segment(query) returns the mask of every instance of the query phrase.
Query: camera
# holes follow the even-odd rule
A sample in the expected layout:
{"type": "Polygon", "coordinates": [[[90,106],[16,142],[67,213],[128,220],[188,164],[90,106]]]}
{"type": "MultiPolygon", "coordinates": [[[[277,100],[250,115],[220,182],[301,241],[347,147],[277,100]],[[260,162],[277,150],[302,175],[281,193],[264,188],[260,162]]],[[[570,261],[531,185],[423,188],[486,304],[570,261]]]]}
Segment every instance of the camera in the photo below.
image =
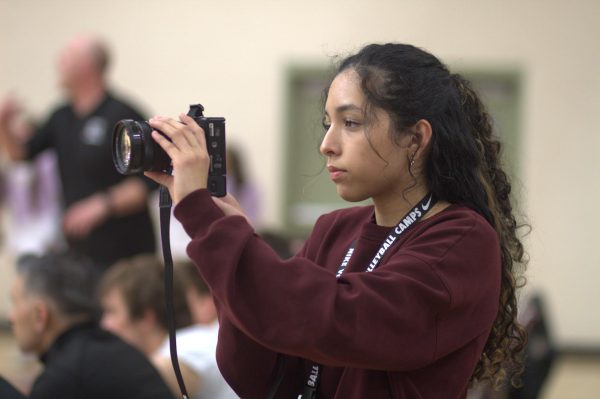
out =
{"type": "MultiPolygon", "coordinates": [[[[118,121],[114,128],[112,140],[112,153],[114,165],[119,173],[126,175],[141,173],[145,171],[156,171],[171,172],[171,159],[158,143],[151,136],[153,129],[147,122],[126,119],[118,121]]],[[[207,186],[213,196],[222,197],[226,195],[225,119],[221,117],[203,117],[204,107],[200,104],[190,105],[188,116],[192,117],[205,132],[206,143],[210,161],[210,165],[207,186]]]]}

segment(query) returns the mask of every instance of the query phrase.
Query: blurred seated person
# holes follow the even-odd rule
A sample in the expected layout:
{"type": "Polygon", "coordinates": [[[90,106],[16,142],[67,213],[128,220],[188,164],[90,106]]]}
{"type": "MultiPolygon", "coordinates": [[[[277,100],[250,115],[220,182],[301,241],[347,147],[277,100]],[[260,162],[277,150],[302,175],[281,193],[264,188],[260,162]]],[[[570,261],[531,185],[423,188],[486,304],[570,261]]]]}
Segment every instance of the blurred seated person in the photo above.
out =
{"type": "MultiPolygon", "coordinates": [[[[101,326],[118,335],[145,353],[159,371],[174,393],[178,393],[179,389],[172,366],[169,347],[167,317],[165,307],[164,270],[162,263],[153,255],[147,255],[121,261],[109,268],[101,280],[99,293],[103,311],[101,326]]],[[[212,339],[214,326],[210,326],[206,328],[196,328],[191,325],[191,317],[182,276],[176,267],[173,298],[176,324],[178,357],[183,378],[188,392],[196,399],[211,398],[209,399],[227,398],[211,390],[214,377],[203,373],[207,369],[206,346],[210,346],[212,353],[211,361],[215,367],[213,373],[217,372],[215,356],[216,338],[212,339]]],[[[213,320],[208,316],[204,316],[203,320],[213,320]]]]}
{"type": "Polygon", "coordinates": [[[11,286],[12,308],[10,318],[17,344],[23,351],[38,355],[45,367],[43,371],[35,381],[30,394],[30,399],[49,398],[55,399],[86,398],[128,398],[170,398],[172,394],[154,367],[141,353],[112,334],[97,327],[98,308],[93,295],[97,280],[96,270],[90,261],[64,254],[53,254],[41,256],[24,256],[17,262],[17,274],[11,286]]]}
{"type": "MultiPolygon", "coordinates": [[[[216,358],[216,352],[219,328],[217,310],[213,299],[208,287],[200,275],[196,267],[191,260],[178,262],[175,266],[175,274],[179,275],[184,285],[185,294],[194,324],[177,332],[177,346],[180,350],[179,359],[194,370],[199,379],[196,393],[198,398],[230,399],[238,397],[226,382],[218,368],[216,358]]],[[[169,357],[169,347],[164,346],[160,349],[164,357],[169,357]]]]}

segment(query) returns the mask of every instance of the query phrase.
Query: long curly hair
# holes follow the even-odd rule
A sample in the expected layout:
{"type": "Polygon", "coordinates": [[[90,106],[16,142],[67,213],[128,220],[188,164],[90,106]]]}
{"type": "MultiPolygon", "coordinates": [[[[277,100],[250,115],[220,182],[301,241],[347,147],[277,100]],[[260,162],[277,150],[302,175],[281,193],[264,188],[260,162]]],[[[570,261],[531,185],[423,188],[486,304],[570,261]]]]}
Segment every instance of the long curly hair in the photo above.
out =
{"type": "Polygon", "coordinates": [[[391,118],[393,139],[398,139],[420,120],[425,118],[431,125],[433,131],[429,153],[425,167],[425,178],[431,192],[439,199],[468,206],[480,214],[494,227],[500,240],[502,273],[498,313],[480,359],[470,382],[487,381],[497,387],[509,380],[516,385],[522,370],[522,356],[526,340],[526,332],[517,321],[517,302],[516,291],[524,282],[523,272],[527,263],[524,248],[517,232],[520,226],[514,215],[510,197],[511,183],[500,162],[501,144],[494,135],[491,120],[478,96],[467,80],[457,74],[451,74],[447,67],[434,56],[419,48],[404,44],[371,44],[342,61],[336,74],[352,67],[359,75],[369,108],[376,107],[385,110],[391,118]]]}

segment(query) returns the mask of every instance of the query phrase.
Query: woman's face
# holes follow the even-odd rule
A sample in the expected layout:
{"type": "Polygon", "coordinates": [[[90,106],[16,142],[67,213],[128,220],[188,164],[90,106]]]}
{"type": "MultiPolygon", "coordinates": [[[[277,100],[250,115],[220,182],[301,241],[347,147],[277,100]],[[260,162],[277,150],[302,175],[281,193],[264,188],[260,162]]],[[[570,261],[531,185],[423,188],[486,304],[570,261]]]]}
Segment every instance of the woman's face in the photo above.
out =
{"type": "Polygon", "coordinates": [[[327,131],[320,147],[321,153],[327,157],[327,166],[330,177],[336,185],[337,193],[345,200],[354,202],[371,198],[375,200],[396,199],[410,182],[411,177],[408,168],[409,151],[408,144],[410,139],[408,135],[400,139],[399,144],[392,141],[391,135],[392,123],[388,114],[381,109],[375,108],[367,120],[365,113],[366,100],[360,85],[360,78],[352,68],[339,73],[330,86],[325,107],[324,123],[327,131]]]}

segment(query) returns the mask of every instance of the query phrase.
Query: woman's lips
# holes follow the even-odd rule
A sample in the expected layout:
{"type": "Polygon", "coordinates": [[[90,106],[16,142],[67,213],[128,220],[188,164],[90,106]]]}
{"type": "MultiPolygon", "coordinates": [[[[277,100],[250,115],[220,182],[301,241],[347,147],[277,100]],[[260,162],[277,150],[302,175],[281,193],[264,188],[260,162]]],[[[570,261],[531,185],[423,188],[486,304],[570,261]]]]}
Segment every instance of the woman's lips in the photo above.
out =
{"type": "Polygon", "coordinates": [[[340,180],[346,172],[345,170],[332,166],[327,166],[331,180],[336,181],[340,180]]]}

